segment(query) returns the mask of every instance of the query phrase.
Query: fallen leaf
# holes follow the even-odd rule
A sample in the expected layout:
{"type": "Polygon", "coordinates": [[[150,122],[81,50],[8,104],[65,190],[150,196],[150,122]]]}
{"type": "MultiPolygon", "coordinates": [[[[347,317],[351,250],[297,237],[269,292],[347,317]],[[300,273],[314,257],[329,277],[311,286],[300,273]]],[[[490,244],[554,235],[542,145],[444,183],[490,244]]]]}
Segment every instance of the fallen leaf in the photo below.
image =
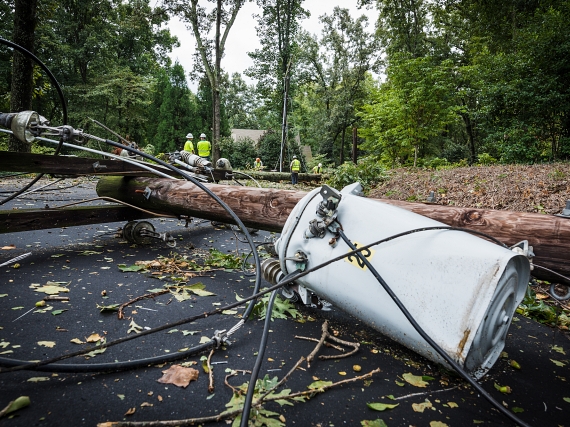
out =
{"type": "Polygon", "coordinates": [[[429,425],[431,426],[429,427],[448,427],[448,425],[442,422],[438,421],[431,421],[429,425]]]}
{"type": "Polygon", "coordinates": [[[456,408],[459,406],[454,402],[449,402],[447,403],[450,408],[456,408]]]}
{"type": "Polygon", "coordinates": [[[117,397],[121,399],[122,400],[124,400],[125,396],[124,394],[117,394],[117,397]]]}
{"type": "Polygon", "coordinates": [[[425,399],[425,401],[421,403],[417,404],[416,403],[412,404],[412,409],[416,412],[418,412],[423,413],[425,409],[429,409],[433,407],[432,403],[427,399],[425,399]]]}
{"type": "Polygon", "coordinates": [[[147,402],[144,402],[139,406],[144,407],[150,407],[155,406],[151,403],[147,402]]]}
{"type": "Polygon", "coordinates": [[[8,350],[0,352],[0,355],[7,354],[12,354],[13,352],[13,350],[8,350]]]}
{"type": "Polygon", "coordinates": [[[559,346],[554,345],[553,347],[552,345],[552,350],[553,350],[560,353],[564,355],[566,354],[563,348],[559,346]]]}
{"type": "Polygon", "coordinates": [[[236,310],[224,310],[223,309],[222,314],[227,315],[234,315],[238,313],[238,311],[236,310]]]}
{"type": "Polygon", "coordinates": [[[374,420],[362,420],[361,422],[361,426],[364,427],[388,427],[386,423],[381,419],[378,419],[374,420]]]}
{"type": "Polygon", "coordinates": [[[132,333],[130,332],[140,333],[143,329],[144,328],[140,326],[135,323],[132,319],[129,325],[131,327],[128,329],[127,334],[132,333]]]}
{"type": "Polygon", "coordinates": [[[202,336],[200,340],[200,344],[206,343],[212,340],[208,337],[204,336],[202,336]]]}
{"type": "Polygon", "coordinates": [[[563,400],[568,403],[570,403],[570,397],[564,397],[563,400]]]}
{"type": "Polygon", "coordinates": [[[422,388],[424,388],[429,384],[425,381],[424,381],[422,376],[416,376],[410,373],[406,373],[402,375],[402,377],[405,381],[414,386],[422,388]]]}
{"type": "Polygon", "coordinates": [[[348,374],[344,371],[341,371],[337,373],[342,376],[346,376],[348,374]]]}
{"type": "Polygon", "coordinates": [[[494,387],[499,391],[504,394],[510,394],[512,391],[510,387],[508,386],[502,386],[496,383],[494,383],[494,387]]]}
{"type": "Polygon", "coordinates": [[[28,379],[27,378],[27,382],[39,382],[48,381],[51,379],[48,377],[32,377],[28,379]]]}
{"type": "Polygon", "coordinates": [[[193,335],[201,331],[194,331],[182,330],[184,331],[180,331],[182,332],[184,336],[191,335],[193,335]]]}
{"type": "Polygon", "coordinates": [[[375,403],[367,403],[367,406],[371,409],[378,411],[384,411],[387,409],[392,409],[400,405],[399,404],[395,404],[375,403]]]}
{"type": "Polygon", "coordinates": [[[27,396],[21,396],[16,399],[10,402],[5,408],[1,410],[1,414],[0,416],[3,416],[20,409],[26,407],[30,405],[30,398],[27,396]]]}
{"type": "Polygon", "coordinates": [[[197,380],[199,375],[199,371],[193,368],[186,368],[179,365],[173,365],[168,369],[163,372],[163,376],[157,380],[160,383],[169,384],[173,384],[179,387],[187,387],[192,380],[197,380]]]}
{"type": "Polygon", "coordinates": [[[161,395],[158,395],[157,398],[158,401],[161,402],[163,401],[163,399],[161,395]]]}
{"type": "Polygon", "coordinates": [[[2,298],[8,296],[8,294],[0,294],[0,298],[2,298]]]}
{"type": "Polygon", "coordinates": [[[97,333],[93,333],[88,337],[86,338],[86,342],[93,343],[97,342],[97,341],[101,340],[101,336],[97,333]]]}
{"type": "Polygon", "coordinates": [[[18,307],[13,307],[10,309],[15,310],[19,310],[24,308],[24,306],[16,306],[18,307]]]}
{"type": "Polygon", "coordinates": [[[1,341],[3,342],[0,342],[0,346],[1,348],[5,348],[9,346],[10,344],[10,342],[5,341],[1,341]]]}
{"type": "Polygon", "coordinates": [[[73,338],[75,339],[71,339],[70,342],[77,344],[84,344],[84,342],[77,338],[73,338]]]}
{"type": "Polygon", "coordinates": [[[550,359],[556,366],[563,367],[567,364],[566,363],[552,359],[550,359]]]}
{"type": "Polygon", "coordinates": [[[520,413],[524,412],[524,409],[519,407],[512,407],[512,411],[515,413],[520,413]]]}
{"type": "Polygon", "coordinates": [[[352,369],[353,369],[354,372],[360,372],[362,369],[360,365],[353,365],[352,369]]]}
{"type": "Polygon", "coordinates": [[[38,345],[43,346],[50,348],[52,348],[57,344],[53,341],[41,341],[37,342],[38,345]]]}
{"type": "Polygon", "coordinates": [[[55,316],[56,315],[62,314],[64,312],[69,310],[66,309],[62,309],[58,310],[54,310],[50,313],[55,316]]]}
{"type": "Polygon", "coordinates": [[[41,292],[45,293],[49,295],[55,295],[60,293],[68,293],[70,289],[56,285],[46,285],[33,289],[37,292],[41,292]]]}
{"type": "Polygon", "coordinates": [[[131,408],[123,415],[128,416],[134,414],[136,410],[136,407],[132,407],[134,408],[131,408]]]}
{"type": "Polygon", "coordinates": [[[12,244],[13,245],[7,245],[2,247],[1,249],[4,250],[11,250],[16,249],[16,246],[12,244]]]}

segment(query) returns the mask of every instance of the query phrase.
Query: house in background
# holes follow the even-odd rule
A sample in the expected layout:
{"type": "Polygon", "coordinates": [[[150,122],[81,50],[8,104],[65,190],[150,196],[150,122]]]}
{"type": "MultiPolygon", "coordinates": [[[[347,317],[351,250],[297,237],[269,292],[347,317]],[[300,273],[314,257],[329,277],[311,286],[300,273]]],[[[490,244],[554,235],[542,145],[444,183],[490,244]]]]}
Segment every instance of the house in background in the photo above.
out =
{"type": "Polygon", "coordinates": [[[249,138],[255,142],[256,148],[259,144],[261,136],[267,131],[265,130],[239,129],[238,129],[231,129],[231,137],[234,142],[245,138],[249,138]]]}

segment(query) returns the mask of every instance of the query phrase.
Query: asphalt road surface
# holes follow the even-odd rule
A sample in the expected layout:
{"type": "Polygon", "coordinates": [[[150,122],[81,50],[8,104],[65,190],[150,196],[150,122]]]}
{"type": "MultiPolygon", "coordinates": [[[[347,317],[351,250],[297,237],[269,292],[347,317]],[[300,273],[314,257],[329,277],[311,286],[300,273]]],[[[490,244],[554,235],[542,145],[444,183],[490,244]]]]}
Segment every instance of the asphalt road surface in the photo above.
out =
{"type": "MultiPolygon", "coordinates": [[[[264,321],[254,317],[231,337],[231,345],[223,345],[211,354],[212,384],[200,357],[210,355],[210,351],[155,365],[146,364],[146,359],[178,356],[213,337],[217,330],[229,329],[239,322],[243,307],[143,336],[92,354],[62,360],[57,365],[73,364],[73,373],[47,365],[38,370],[5,372],[10,360],[30,361],[43,360],[85,349],[97,350],[96,343],[86,342],[98,336],[109,342],[235,303],[253,292],[253,278],[239,268],[213,268],[203,271],[149,269],[141,271],[124,271],[139,261],[156,261],[164,266],[166,260],[183,257],[202,266],[213,248],[224,254],[247,254],[250,250],[241,233],[197,220],[187,226],[175,219],[152,219],[157,232],[169,231],[177,240],[175,249],[158,240],[147,246],[130,244],[114,234],[123,224],[103,224],[7,234],[0,236],[0,263],[29,251],[29,257],[0,270],[0,409],[19,396],[29,396],[30,405],[0,418],[0,426],[94,426],[99,423],[182,420],[214,416],[226,410],[234,392],[248,382],[259,350],[264,321]],[[180,364],[197,370],[198,378],[184,387],[158,381],[166,369],[180,364]],[[119,319],[116,311],[100,311],[103,306],[126,303],[138,297],[162,289],[167,285],[174,286],[170,292],[133,302],[124,309],[124,319],[119,319]],[[113,369],[138,359],[140,367],[110,372],[84,372],[94,365],[107,363],[113,369]],[[44,307],[35,306],[47,296],[45,285],[66,288],[58,293],[70,301],[47,301],[44,307]],[[184,290],[183,286],[196,285],[197,293],[184,290]]],[[[361,344],[357,352],[347,357],[302,362],[276,391],[290,394],[318,389],[295,400],[264,402],[255,425],[261,426],[260,415],[268,417],[266,425],[327,426],[510,426],[515,425],[453,373],[413,353],[337,309],[327,311],[297,306],[299,318],[275,319],[270,325],[269,337],[259,376],[269,388],[273,378],[282,379],[298,361],[310,354],[318,343],[297,337],[320,339],[325,320],[331,334],[344,341],[361,344]],[[367,404],[386,404],[383,411],[372,410],[367,404]]],[[[479,383],[499,402],[531,426],[570,426],[570,341],[564,333],[516,315],[508,337],[504,355],[479,383]],[[515,360],[521,369],[512,368],[510,360],[515,360]]],[[[2,209],[54,206],[95,196],[95,181],[66,180],[6,204],[2,209]]],[[[323,347],[317,355],[337,355],[351,351],[351,347],[338,344],[339,348],[323,347]]],[[[26,180],[2,180],[0,190],[10,193],[26,180]]],[[[198,422],[194,425],[231,425],[232,417],[214,422],[198,422]]],[[[253,235],[257,243],[276,237],[262,231],[253,235]]]]}

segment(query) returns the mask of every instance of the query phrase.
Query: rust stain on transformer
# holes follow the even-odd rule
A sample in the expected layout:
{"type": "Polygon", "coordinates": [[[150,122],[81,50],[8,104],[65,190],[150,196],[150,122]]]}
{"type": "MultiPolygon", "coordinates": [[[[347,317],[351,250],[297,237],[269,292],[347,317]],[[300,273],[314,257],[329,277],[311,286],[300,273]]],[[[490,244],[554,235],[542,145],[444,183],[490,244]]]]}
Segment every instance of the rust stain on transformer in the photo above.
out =
{"type": "Polygon", "coordinates": [[[460,356],[463,352],[465,345],[470,334],[470,329],[468,329],[464,331],[464,333],[463,337],[461,340],[458,347],[458,356],[460,356]]]}

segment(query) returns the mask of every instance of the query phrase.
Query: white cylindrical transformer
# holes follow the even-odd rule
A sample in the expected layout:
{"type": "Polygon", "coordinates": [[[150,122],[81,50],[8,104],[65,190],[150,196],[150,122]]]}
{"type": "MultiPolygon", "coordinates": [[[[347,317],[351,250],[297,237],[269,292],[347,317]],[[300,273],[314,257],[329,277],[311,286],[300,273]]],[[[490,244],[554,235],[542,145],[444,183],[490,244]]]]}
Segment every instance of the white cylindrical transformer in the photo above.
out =
{"type": "MultiPolygon", "coordinates": [[[[373,247],[363,253],[422,328],[448,355],[476,377],[481,377],[496,361],[504,347],[506,335],[516,308],[523,299],[530,275],[530,264],[527,258],[512,251],[466,232],[449,230],[431,230],[406,235],[373,247]]],[[[365,265],[355,256],[335,262],[295,281],[339,308],[360,319],[379,331],[429,359],[444,364],[444,360],[418,333],[365,265]]],[[[404,232],[425,227],[446,226],[439,222],[394,206],[354,195],[354,185],[343,190],[337,213],[337,219],[349,239],[358,247],[404,232]]],[[[336,243],[330,241],[334,234],[327,230],[323,238],[312,236],[308,230],[310,221],[319,218],[315,212],[322,199],[319,189],[315,189],[300,201],[289,216],[276,247],[283,273],[287,274],[297,269],[299,264],[295,259],[300,253],[307,257],[306,267],[310,268],[350,251],[348,245],[340,239],[336,243]]]]}

